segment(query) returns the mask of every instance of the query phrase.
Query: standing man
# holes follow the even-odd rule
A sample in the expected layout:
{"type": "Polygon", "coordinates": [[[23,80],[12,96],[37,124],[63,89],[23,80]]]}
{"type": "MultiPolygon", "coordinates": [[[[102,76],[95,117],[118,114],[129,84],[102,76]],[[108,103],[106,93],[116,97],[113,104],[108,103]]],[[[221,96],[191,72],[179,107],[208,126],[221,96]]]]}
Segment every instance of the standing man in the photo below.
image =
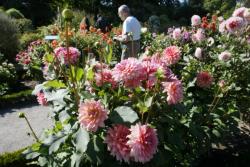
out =
{"type": "Polygon", "coordinates": [[[122,55],[121,60],[125,59],[129,57],[137,57],[138,54],[140,50],[140,42],[141,26],[138,20],[134,17],[130,15],[130,10],[127,5],[123,5],[118,8],[118,14],[121,19],[123,22],[122,35],[118,36],[115,36],[114,39],[120,41],[122,44],[122,55]]]}

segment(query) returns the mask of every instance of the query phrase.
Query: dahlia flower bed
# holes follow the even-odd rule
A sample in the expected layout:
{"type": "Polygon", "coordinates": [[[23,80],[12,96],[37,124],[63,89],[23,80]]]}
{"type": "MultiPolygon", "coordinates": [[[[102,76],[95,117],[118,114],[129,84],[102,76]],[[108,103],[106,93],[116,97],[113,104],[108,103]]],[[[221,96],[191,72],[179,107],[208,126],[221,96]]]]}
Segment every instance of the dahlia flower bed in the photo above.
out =
{"type": "Polygon", "coordinates": [[[33,93],[37,95],[38,102],[42,105],[50,105],[54,111],[55,126],[51,129],[45,131],[42,137],[30,148],[25,152],[27,159],[36,159],[39,166],[168,166],[188,166],[197,164],[200,156],[210,150],[213,144],[218,144],[227,135],[233,134],[237,129],[240,109],[249,109],[246,103],[249,102],[249,74],[250,70],[249,63],[250,59],[249,48],[250,39],[249,34],[249,8],[240,8],[235,10],[231,18],[225,19],[215,16],[211,18],[196,16],[191,17],[192,27],[170,29],[168,35],[154,35],[147,32],[151,41],[139,58],[130,58],[120,61],[116,60],[110,51],[106,49],[106,45],[113,45],[110,41],[104,45],[99,42],[100,52],[98,59],[88,56],[69,42],[73,37],[68,35],[69,19],[65,23],[65,37],[58,41],[58,46],[54,47],[50,44],[41,44],[47,47],[45,55],[41,58],[43,62],[45,82],[36,86],[33,93]]]}

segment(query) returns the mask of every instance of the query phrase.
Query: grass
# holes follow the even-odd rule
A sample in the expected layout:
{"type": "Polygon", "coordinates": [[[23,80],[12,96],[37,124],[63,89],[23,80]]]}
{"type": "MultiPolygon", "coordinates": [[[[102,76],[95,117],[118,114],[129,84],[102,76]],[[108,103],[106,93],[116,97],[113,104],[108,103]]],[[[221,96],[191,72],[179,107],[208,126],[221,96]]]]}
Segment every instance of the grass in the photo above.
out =
{"type": "Polygon", "coordinates": [[[33,89],[27,89],[29,90],[25,90],[15,93],[4,95],[0,97],[0,108],[3,107],[9,106],[20,102],[24,102],[28,101],[26,102],[34,101],[35,97],[35,96],[31,94],[33,89]]]}
{"type": "Polygon", "coordinates": [[[0,167],[38,167],[35,165],[27,165],[25,164],[29,162],[22,156],[22,152],[26,149],[24,148],[25,149],[21,149],[17,151],[9,153],[5,153],[1,155],[0,156],[0,167]]]}

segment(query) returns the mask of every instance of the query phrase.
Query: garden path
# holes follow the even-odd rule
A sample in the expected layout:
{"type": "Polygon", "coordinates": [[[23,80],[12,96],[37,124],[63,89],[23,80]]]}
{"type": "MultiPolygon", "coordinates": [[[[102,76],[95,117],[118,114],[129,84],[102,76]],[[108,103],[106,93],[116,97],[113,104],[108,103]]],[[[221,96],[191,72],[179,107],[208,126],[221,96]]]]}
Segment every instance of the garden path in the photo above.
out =
{"type": "Polygon", "coordinates": [[[44,128],[48,128],[52,126],[52,119],[51,121],[50,117],[52,114],[51,109],[48,107],[41,106],[37,104],[28,104],[24,105],[21,105],[10,107],[4,109],[0,109],[0,154],[4,153],[5,152],[10,152],[18,150],[28,146],[35,142],[34,138],[33,137],[28,135],[30,132],[29,128],[24,119],[20,119],[18,116],[19,111],[20,112],[24,112],[30,123],[32,127],[38,136],[39,137],[42,133],[44,128]]]}

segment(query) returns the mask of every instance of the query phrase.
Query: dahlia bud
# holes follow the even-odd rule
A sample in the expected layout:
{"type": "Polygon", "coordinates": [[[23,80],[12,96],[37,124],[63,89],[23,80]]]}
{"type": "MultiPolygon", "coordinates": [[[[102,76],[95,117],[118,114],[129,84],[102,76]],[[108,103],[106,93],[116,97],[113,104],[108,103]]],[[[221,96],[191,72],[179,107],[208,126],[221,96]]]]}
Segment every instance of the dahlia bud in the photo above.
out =
{"type": "Polygon", "coordinates": [[[24,118],[25,116],[26,115],[22,112],[21,112],[17,115],[19,115],[19,118],[24,118]]]}
{"type": "Polygon", "coordinates": [[[63,18],[67,21],[71,21],[73,18],[74,17],[73,14],[72,10],[68,9],[64,9],[62,13],[63,18]]]}

